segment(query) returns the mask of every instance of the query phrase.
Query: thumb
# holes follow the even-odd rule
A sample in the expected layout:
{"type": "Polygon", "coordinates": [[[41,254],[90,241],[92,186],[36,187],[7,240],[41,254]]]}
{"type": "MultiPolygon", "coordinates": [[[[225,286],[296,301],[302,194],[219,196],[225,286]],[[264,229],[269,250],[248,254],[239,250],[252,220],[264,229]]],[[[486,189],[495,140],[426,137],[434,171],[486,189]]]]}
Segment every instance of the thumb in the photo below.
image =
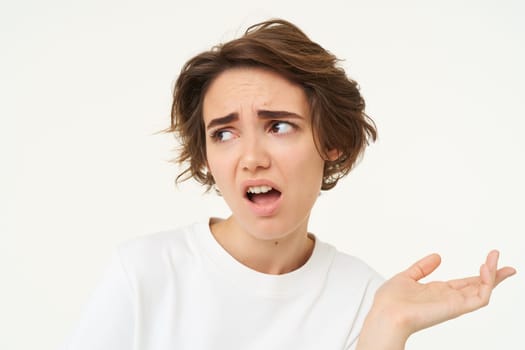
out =
{"type": "Polygon", "coordinates": [[[418,261],[402,273],[415,281],[418,281],[432,273],[441,263],[441,259],[440,255],[434,253],[427,256],[418,261]]]}

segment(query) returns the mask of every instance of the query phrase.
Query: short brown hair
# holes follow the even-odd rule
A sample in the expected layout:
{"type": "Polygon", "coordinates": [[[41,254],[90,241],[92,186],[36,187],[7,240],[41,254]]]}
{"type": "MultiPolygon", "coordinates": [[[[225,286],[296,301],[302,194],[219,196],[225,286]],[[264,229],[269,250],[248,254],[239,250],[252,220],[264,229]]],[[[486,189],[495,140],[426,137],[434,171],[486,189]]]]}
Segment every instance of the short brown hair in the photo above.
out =
{"type": "Polygon", "coordinates": [[[204,97],[210,84],[218,75],[226,70],[238,67],[260,67],[273,71],[304,88],[310,106],[312,127],[317,148],[322,156],[327,159],[327,151],[336,149],[339,153],[337,160],[325,160],[322,187],[325,191],[335,186],[338,180],[348,173],[364,150],[370,139],[376,140],[376,131],[374,123],[364,112],[365,104],[356,82],[348,78],[342,68],[338,66],[338,59],[332,54],[310,39],[296,26],[284,20],[276,19],[256,24],[248,28],[242,37],[217,46],[190,59],[183,67],[175,85],[171,116],[171,126],[165,131],[176,133],[181,144],[180,154],[176,160],[179,164],[190,164],[177,176],[177,182],[186,180],[192,177],[210,189],[214,184],[213,176],[206,171],[206,139],[202,112],[204,97]]]}

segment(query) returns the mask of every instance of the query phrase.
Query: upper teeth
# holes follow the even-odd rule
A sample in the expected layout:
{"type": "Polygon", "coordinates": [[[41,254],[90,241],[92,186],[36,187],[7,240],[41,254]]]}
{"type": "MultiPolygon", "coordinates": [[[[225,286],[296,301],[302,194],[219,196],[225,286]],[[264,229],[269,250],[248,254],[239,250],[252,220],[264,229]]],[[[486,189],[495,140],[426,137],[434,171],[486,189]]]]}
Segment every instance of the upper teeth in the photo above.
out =
{"type": "Polygon", "coordinates": [[[266,193],[272,190],[272,187],[264,185],[262,186],[250,186],[247,191],[249,193],[256,193],[254,194],[262,193],[266,193]]]}

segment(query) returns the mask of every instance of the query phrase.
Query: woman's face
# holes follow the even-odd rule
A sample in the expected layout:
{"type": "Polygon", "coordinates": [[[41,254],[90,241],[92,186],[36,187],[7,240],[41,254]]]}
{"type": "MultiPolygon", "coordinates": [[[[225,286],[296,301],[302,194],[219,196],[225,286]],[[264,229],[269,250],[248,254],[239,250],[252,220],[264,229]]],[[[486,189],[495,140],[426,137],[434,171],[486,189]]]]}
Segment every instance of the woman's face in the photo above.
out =
{"type": "Polygon", "coordinates": [[[324,161],[318,152],[313,139],[310,110],[305,93],[301,87],[292,83],[273,72],[259,68],[236,68],[222,72],[211,84],[203,101],[203,114],[206,131],[206,142],[207,164],[219,190],[232,211],[232,218],[241,230],[259,239],[279,239],[295,233],[299,234],[306,233],[310,211],[321,189],[324,161]]]}

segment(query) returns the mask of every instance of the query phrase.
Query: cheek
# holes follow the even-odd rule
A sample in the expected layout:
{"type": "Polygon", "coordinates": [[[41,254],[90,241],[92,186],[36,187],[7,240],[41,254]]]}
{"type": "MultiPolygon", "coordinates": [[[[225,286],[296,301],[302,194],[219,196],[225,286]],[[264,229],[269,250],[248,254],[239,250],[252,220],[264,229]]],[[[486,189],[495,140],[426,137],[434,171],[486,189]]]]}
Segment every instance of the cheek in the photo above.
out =
{"type": "Polygon", "coordinates": [[[227,165],[230,163],[230,162],[227,156],[223,155],[225,154],[217,155],[212,151],[207,153],[207,164],[208,168],[217,184],[220,185],[224,180],[227,176],[228,172],[231,167],[227,165]]]}
{"type": "Polygon", "coordinates": [[[285,172],[296,179],[289,179],[292,180],[298,180],[302,183],[309,184],[321,184],[322,180],[324,165],[324,161],[318,153],[316,149],[308,149],[303,152],[298,153],[296,152],[284,152],[281,159],[281,164],[285,165],[285,172]]]}
{"type": "Polygon", "coordinates": [[[213,176],[215,165],[215,158],[212,151],[211,153],[208,149],[208,147],[206,147],[205,155],[206,159],[206,165],[208,169],[208,171],[212,173],[213,176]]]}

